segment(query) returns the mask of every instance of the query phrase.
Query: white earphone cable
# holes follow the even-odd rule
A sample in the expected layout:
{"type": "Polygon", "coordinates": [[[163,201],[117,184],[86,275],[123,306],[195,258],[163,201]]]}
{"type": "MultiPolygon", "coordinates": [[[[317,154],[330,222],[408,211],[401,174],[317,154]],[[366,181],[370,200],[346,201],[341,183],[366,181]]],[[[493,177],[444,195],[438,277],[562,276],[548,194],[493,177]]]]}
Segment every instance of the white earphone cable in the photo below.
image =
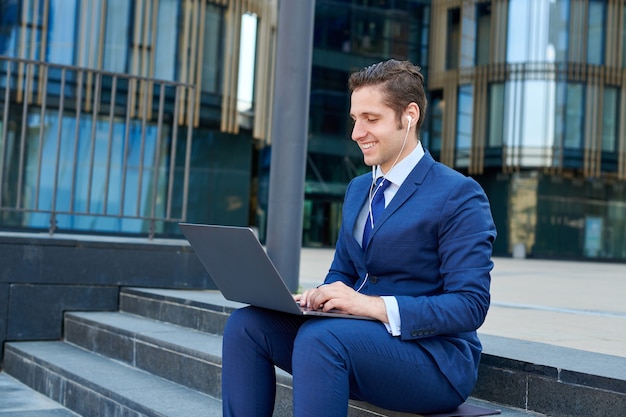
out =
{"type": "MultiPolygon", "coordinates": [[[[370,188],[369,195],[369,214],[368,218],[370,222],[372,228],[374,227],[372,211],[372,202],[375,195],[378,190],[382,185],[383,181],[380,182],[378,187],[374,187],[376,182],[375,171],[375,166],[372,166],[372,184],[370,188]]],[[[408,119],[407,128],[402,147],[390,169],[389,169],[387,173],[383,173],[382,180],[387,180],[386,176],[395,167],[399,160],[400,156],[401,156],[406,145],[407,140],[410,129],[412,119],[409,115],[408,119]]]]}

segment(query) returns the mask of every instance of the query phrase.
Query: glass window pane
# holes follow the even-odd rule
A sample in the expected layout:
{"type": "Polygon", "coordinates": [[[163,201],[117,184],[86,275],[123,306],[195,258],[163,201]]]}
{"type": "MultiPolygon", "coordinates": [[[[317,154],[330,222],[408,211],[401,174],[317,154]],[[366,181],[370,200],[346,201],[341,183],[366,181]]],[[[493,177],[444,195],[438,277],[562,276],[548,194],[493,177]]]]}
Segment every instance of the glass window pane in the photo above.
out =
{"type": "Polygon", "coordinates": [[[587,47],[587,61],[591,64],[600,65],[603,63],[604,51],[604,20],[605,8],[606,6],[604,1],[591,0],[589,4],[588,32],[587,47]]]}
{"type": "Polygon", "coordinates": [[[342,51],[348,53],[353,49],[352,42],[350,35],[350,27],[351,9],[345,5],[341,4],[322,4],[316,5],[315,11],[316,15],[314,30],[314,43],[317,48],[328,50],[342,51]]]}
{"type": "Polygon", "coordinates": [[[507,48],[507,62],[552,62],[565,60],[567,48],[569,1],[563,0],[546,1],[542,0],[511,0],[509,4],[509,12],[507,48]]]}
{"type": "Polygon", "coordinates": [[[15,45],[15,40],[18,30],[18,21],[19,11],[17,2],[4,2],[1,7],[0,20],[0,55],[4,55],[13,56],[13,52],[15,45]]]}
{"type": "Polygon", "coordinates": [[[569,10],[570,0],[558,0],[550,2],[550,15],[548,31],[549,29],[549,39],[548,41],[546,59],[550,62],[562,62],[566,61],[568,45],[569,21],[569,10]]]}
{"type": "Polygon", "coordinates": [[[76,24],[75,26],[77,5],[75,0],[54,0],[50,2],[48,40],[47,61],[55,63],[69,65],[74,65],[75,36],[76,24]]]}
{"type": "Polygon", "coordinates": [[[491,29],[491,5],[486,3],[477,5],[477,25],[476,29],[477,33],[476,52],[475,60],[477,66],[482,65],[487,65],[489,62],[489,54],[491,37],[490,33],[491,29]]]}
{"type": "Polygon", "coordinates": [[[202,72],[202,92],[221,93],[222,81],[220,77],[221,66],[223,61],[223,48],[221,44],[224,38],[223,33],[223,22],[222,9],[213,5],[207,5],[207,10],[205,20],[205,30],[203,43],[204,47],[203,51],[202,72]]]}
{"type": "Polygon", "coordinates": [[[604,90],[603,108],[602,115],[602,151],[614,152],[616,150],[618,126],[618,92],[617,87],[611,87],[607,86],[604,90]]]}
{"type": "Polygon", "coordinates": [[[257,32],[257,19],[256,15],[250,14],[243,14],[241,24],[240,48],[237,107],[240,112],[252,110],[254,85],[254,73],[256,52],[257,32]]]}
{"type": "Polygon", "coordinates": [[[466,167],[469,163],[469,151],[471,147],[473,119],[473,86],[470,85],[459,86],[458,97],[457,127],[456,138],[456,165],[460,167],[466,167]]]}
{"type": "Polygon", "coordinates": [[[506,83],[504,131],[503,136],[506,146],[514,151],[508,155],[510,164],[520,164],[524,166],[549,166],[552,158],[551,154],[554,143],[555,129],[556,99],[556,82],[540,80],[520,80],[506,83]]]}
{"type": "Polygon", "coordinates": [[[565,129],[564,148],[577,149],[581,149],[583,140],[583,128],[584,114],[583,108],[584,100],[584,86],[581,84],[568,84],[567,88],[566,97],[565,129]]]}
{"type": "Polygon", "coordinates": [[[431,102],[429,105],[431,117],[431,125],[428,147],[432,152],[439,153],[441,150],[441,145],[443,129],[443,123],[445,104],[444,100],[442,99],[441,92],[438,92],[431,97],[431,102]]]}
{"type": "Polygon", "coordinates": [[[448,28],[446,60],[446,69],[453,69],[458,68],[460,56],[460,38],[461,34],[460,21],[460,9],[457,8],[449,10],[448,14],[448,28]]]}
{"type": "Polygon", "coordinates": [[[461,24],[461,45],[460,52],[461,56],[460,61],[460,67],[466,68],[467,67],[473,67],[475,64],[476,42],[477,30],[476,9],[472,8],[466,7],[462,9],[461,24]]]}
{"type": "Polygon", "coordinates": [[[561,148],[563,144],[565,132],[565,123],[566,101],[567,83],[563,81],[559,80],[556,85],[555,104],[555,112],[554,116],[555,120],[555,148],[561,148]]]}
{"type": "Polygon", "coordinates": [[[176,0],[162,0],[159,2],[158,23],[158,27],[156,41],[155,66],[155,78],[167,80],[175,80],[177,44],[178,40],[178,28],[179,20],[171,17],[179,14],[179,2],[176,0]]]}
{"type": "MultiPolygon", "coordinates": [[[[626,24],[624,24],[622,28],[622,67],[626,69],[626,24]]],[[[623,11],[622,21],[626,23],[626,8],[624,8],[623,11]]],[[[1,44],[0,42],[0,52],[1,50],[1,44]]],[[[0,38],[1,40],[1,36],[0,34],[0,38]]]]}
{"type": "Polygon", "coordinates": [[[523,62],[527,60],[527,41],[526,37],[529,29],[528,26],[528,17],[527,4],[526,0],[510,0],[508,17],[509,16],[507,37],[507,62],[523,62]]]}
{"type": "Polygon", "coordinates": [[[502,146],[503,140],[504,107],[504,84],[500,83],[494,83],[489,86],[489,111],[488,115],[489,119],[488,134],[488,147],[495,147],[502,146]]]}
{"type": "Polygon", "coordinates": [[[554,82],[536,80],[530,80],[525,82],[524,91],[524,104],[522,109],[523,115],[523,134],[522,145],[528,147],[532,147],[551,146],[554,130],[552,127],[554,122],[556,86],[554,82]]]}
{"type": "Polygon", "coordinates": [[[128,41],[127,37],[130,32],[129,26],[130,20],[130,7],[131,3],[126,0],[109,0],[107,3],[106,18],[106,29],[104,43],[103,69],[114,72],[126,72],[127,68],[127,64],[126,60],[128,55],[128,41]]]}
{"type": "MultiPolygon", "coordinates": [[[[94,53],[99,43],[100,26],[103,22],[100,16],[102,8],[102,0],[94,0],[87,2],[81,2],[77,4],[76,9],[78,23],[76,27],[78,32],[75,36],[75,45],[77,50],[74,58],[74,64],[78,66],[89,68],[94,68],[97,66],[94,53]],[[78,50],[82,45],[82,52],[78,50]]],[[[67,25],[67,21],[63,15],[61,23],[67,25]]],[[[64,3],[64,0],[59,0],[59,3],[64,3]]]]}

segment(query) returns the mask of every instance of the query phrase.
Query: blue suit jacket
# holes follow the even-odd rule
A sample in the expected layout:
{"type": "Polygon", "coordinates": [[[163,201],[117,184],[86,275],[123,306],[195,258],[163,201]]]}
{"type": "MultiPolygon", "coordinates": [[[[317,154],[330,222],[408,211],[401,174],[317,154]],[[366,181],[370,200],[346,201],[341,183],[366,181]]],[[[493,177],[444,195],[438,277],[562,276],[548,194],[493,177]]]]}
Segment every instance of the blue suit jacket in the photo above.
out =
{"type": "Polygon", "coordinates": [[[337,242],[335,256],[325,283],[340,281],[357,289],[368,272],[370,277],[360,292],[372,295],[392,295],[397,297],[401,320],[401,338],[408,343],[420,343],[433,357],[441,370],[464,399],[470,394],[476,381],[481,349],[476,330],[485,320],[490,301],[490,279],[492,246],[496,233],[488,201],[482,188],[473,180],[436,161],[427,151],[399,189],[377,222],[366,250],[362,250],[353,233],[358,214],[366,202],[371,184],[371,175],[367,174],[353,179],[348,186],[343,207],[343,218],[337,242]]]}

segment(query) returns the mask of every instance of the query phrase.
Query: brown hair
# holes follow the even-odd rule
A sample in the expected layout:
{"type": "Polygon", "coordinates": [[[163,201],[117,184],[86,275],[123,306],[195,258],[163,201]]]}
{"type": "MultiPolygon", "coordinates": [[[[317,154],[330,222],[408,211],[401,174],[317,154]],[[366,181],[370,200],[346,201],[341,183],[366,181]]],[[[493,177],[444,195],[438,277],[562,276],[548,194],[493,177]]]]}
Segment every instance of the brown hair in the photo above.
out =
{"type": "Polygon", "coordinates": [[[387,106],[394,110],[399,122],[402,114],[410,102],[415,102],[420,110],[419,120],[417,121],[416,128],[418,132],[423,122],[425,116],[427,105],[427,101],[424,86],[424,78],[421,72],[421,68],[408,61],[402,61],[391,59],[386,61],[380,62],[364,68],[350,75],[348,82],[348,86],[351,93],[357,89],[366,86],[379,86],[385,98],[384,101],[387,106]]]}

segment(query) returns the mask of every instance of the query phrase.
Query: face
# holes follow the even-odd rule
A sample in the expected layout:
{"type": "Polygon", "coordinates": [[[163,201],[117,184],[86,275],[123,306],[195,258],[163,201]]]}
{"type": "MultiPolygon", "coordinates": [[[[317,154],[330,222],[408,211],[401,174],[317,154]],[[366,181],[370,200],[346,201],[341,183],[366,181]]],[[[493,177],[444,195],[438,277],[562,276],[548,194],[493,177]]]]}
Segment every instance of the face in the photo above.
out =
{"type": "Polygon", "coordinates": [[[352,94],[350,115],[354,123],[352,134],[352,138],[358,145],[363,153],[365,165],[370,166],[380,165],[383,173],[388,173],[396,161],[400,161],[415,149],[417,142],[414,135],[415,128],[412,126],[407,138],[407,116],[411,115],[414,121],[418,119],[411,112],[411,105],[402,116],[402,126],[400,126],[395,113],[391,108],[384,104],[382,92],[375,86],[367,86],[356,89],[352,94]],[[406,137],[406,145],[402,148],[406,137]]]}

